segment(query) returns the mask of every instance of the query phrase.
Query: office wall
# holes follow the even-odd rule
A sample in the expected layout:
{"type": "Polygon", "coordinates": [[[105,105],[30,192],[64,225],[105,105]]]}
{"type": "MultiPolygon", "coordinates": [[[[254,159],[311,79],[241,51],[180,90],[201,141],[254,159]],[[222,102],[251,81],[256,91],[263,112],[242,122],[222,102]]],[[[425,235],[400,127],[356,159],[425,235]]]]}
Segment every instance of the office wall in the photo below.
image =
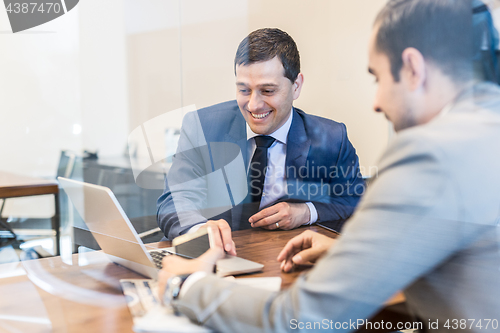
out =
{"type": "Polygon", "coordinates": [[[79,12],[80,80],[82,123],[82,144],[85,149],[98,150],[101,156],[120,155],[125,151],[128,133],[128,79],[126,65],[126,49],[124,5],[122,0],[85,0],[78,4],[79,12]]]}
{"type": "Polygon", "coordinates": [[[55,20],[21,33],[12,34],[6,12],[0,9],[0,43],[2,50],[0,54],[0,129],[1,155],[0,170],[10,171],[33,176],[55,177],[60,150],[67,149],[78,151],[85,149],[97,150],[104,155],[119,155],[125,150],[128,131],[128,110],[124,15],[122,0],[85,0],[71,11],[55,20]]]}
{"type": "Polygon", "coordinates": [[[127,17],[128,65],[129,76],[130,126],[131,130],[148,120],[169,111],[193,104],[199,108],[232,99],[235,95],[234,76],[232,64],[237,45],[248,30],[247,0],[220,0],[216,1],[194,0],[148,0],[145,5],[138,6],[136,0],[126,0],[127,17]]]}
{"type": "Polygon", "coordinates": [[[0,155],[0,170],[38,176],[55,175],[59,151],[62,147],[70,149],[79,149],[81,141],[79,134],[74,134],[74,125],[80,123],[79,86],[79,75],[78,12],[75,10],[38,28],[12,35],[6,11],[0,10],[0,155]]]}

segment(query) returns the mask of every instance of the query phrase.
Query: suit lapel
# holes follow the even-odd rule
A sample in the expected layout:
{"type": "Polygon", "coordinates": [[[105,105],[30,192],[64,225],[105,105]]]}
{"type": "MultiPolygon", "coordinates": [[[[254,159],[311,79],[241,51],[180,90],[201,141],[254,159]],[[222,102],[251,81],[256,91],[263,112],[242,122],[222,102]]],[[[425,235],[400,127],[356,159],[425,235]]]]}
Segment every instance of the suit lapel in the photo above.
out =
{"type": "Polygon", "coordinates": [[[299,177],[299,170],[306,165],[307,158],[310,150],[311,140],[308,138],[303,120],[299,113],[294,109],[293,117],[287,140],[287,152],[286,159],[287,181],[288,183],[293,182],[299,177]]]}
{"type": "Polygon", "coordinates": [[[246,127],[246,123],[242,115],[238,113],[234,118],[233,122],[230,124],[229,131],[225,135],[224,142],[231,142],[237,144],[240,148],[243,158],[244,158],[245,166],[248,165],[248,156],[246,127]]]}
{"type": "MultiPolygon", "coordinates": [[[[299,114],[294,108],[292,122],[287,139],[286,169],[291,168],[296,172],[290,172],[287,176],[287,182],[295,182],[296,177],[300,168],[305,166],[310,149],[311,141],[308,137],[305,128],[303,120],[299,114]]],[[[246,123],[243,117],[238,114],[230,125],[229,130],[225,135],[224,142],[231,142],[236,144],[240,147],[246,167],[249,161],[246,132],[246,123]]],[[[231,224],[234,230],[238,230],[241,222],[242,214],[242,203],[234,207],[231,211],[231,224]]]]}
{"type": "MultiPolygon", "coordinates": [[[[248,164],[248,155],[247,142],[246,123],[242,115],[238,112],[233,121],[229,127],[229,131],[225,135],[224,142],[229,142],[237,144],[240,148],[244,161],[245,168],[248,164]]],[[[232,221],[230,221],[233,230],[239,230],[239,228],[242,212],[242,205],[235,203],[236,204],[231,211],[231,217],[232,221]]]]}

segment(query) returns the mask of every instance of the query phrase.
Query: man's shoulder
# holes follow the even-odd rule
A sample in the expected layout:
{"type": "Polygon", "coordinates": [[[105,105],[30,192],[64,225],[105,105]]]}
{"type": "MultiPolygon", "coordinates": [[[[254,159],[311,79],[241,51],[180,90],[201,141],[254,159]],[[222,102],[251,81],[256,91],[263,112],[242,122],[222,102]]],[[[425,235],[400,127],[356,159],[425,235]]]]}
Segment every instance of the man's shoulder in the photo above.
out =
{"type": "Polygon", "coordinates": [[[331,135],[345,135],[346,131],[346,127],[343,123],[319,116],[309,114],[298,108],[293,108],[300,117],[304,125],[304,127],[308,135],[314,135],[316,134],[322,137],[326,134],[331,135]]]}
{"type": "Polygon", "coordinates": [[[490,121],[489,115],[482,115],[478,112],[456,112],[452,110],[448,114],[433,120],[426,124],[412,127],[399,132],[389,145],[382,159],[384,161],[391,161],[404,160],[409,162],[417,160],[419,155],[421,161],[438,161],[449,169],[457,167],[463,169],[474,164],[473,161],[484,160],[490,155],[487,147],[491,147],[491,143],[500,140],[499,122],[490,121]]]}
{"type": "Polygon", "coordinates": [[[453,104],[446,114],[440,114],[426,124],[413,127],[401,132],[401,137],[408,141],[425,140],[431,145],[438,146],[444,149],[450,149],[457,146],[462,151],[467,147],[472,147],[482,142],[487,144],[492,138],[487,135],[498,136],[500,125],[500,88],[496,85],[488,83],[480,83],[468,90],[457,100],[453,104]]]}
{"type": "Polygon", "coordinates": [[[236,100],[232,100],[205,107],[197,111],[200,117],[208,117],[212,118],[220,116],[221,117],[226,117],[231,115],[235,116],[240,114],[239,108],[237,104],[236,100]]]}
{"type": "Polygon", "coordinates": [[[468,100],[462,101],[449,110],[447,114],[438,116],[426,124],[413,127],[402,131],[397,136],[396,144],[408,144],[413,143],[421,145],[425,145],[448,152],[451,151],[455,152],[459,155],[463,155],[463,151],[474,151],[474,146],[489,145],[493,141],[500,139],[499,131],[500,127],[500,98],[497,97],[488,99],[476,97],[468,100]]]}
{"type": "Polygon", "coordinates": [[[194,115],[198,117],[206,140],[209,141],[213,141],[224,140],[224,136],[232,130],[240,132],[244,130],[245,121],[235,100],[232,100],[200,109],[194,112],[194,115]]]}

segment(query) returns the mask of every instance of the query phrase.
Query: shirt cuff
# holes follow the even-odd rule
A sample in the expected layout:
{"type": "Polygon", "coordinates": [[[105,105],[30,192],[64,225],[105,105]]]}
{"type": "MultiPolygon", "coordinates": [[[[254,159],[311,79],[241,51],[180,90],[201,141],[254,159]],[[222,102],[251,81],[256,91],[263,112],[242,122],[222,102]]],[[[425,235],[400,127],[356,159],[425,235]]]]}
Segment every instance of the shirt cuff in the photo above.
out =
{"type": "Polygon", "coordinates": [[[311,202],[306,202],[307,207],[308,206],[310,213],[310,220],[306,223],[303,224],[305,225],[309,225],[316,222],[318,219],[318,214],[316,209],[313,203],[311,202]]]}
{"type": "Polygon", "coordinates": [[[179,298],[182,298],[191,286],[201,279],[207,276],[207,273],[203,271],[200,271],[193,273],[186,279],[182,285],[179,295],[179,298]]]}
{"type": "Polygon", "coordinates": [[[197,224],[190,228],[187,233],[191,233],[195,232],[201,227],[207,223],[200,223],[198,224],[197,224]]]}

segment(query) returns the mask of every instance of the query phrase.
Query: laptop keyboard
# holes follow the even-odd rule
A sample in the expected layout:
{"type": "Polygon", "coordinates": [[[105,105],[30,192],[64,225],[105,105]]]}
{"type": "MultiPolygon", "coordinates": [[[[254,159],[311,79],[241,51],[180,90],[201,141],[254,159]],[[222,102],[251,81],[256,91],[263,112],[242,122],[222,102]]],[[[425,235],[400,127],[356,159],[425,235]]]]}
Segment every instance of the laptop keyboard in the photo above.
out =
{"type": "Polygon", "coordinates": [[[165,256],[170,255],[172,254],[164,250],[155,250],[149,252],[152,258],[155,265],[158,269],[161,269],[162,267],[162,260],[165,256]]]}

